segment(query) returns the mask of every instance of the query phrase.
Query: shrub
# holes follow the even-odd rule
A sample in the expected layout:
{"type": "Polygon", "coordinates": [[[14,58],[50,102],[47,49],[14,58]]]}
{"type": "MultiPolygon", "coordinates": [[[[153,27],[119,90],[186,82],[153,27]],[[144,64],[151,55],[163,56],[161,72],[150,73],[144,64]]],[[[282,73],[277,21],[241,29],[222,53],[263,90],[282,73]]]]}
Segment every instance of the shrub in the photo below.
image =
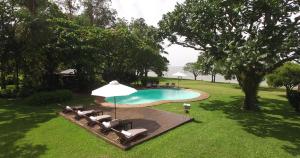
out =
{"type": "Polygon", "coordinates": [[[13,75],[7,75],[6,78],[6,84],[9,85],[13,85],[15,83],[13,75]]]}
{"type": "Polygon", "coordinates": [[[102,76],[103,80],[107,82],[109,82],[113,80],[116,80],[120,82],[121,83],[129,84],[134,82],[138,80],[138,78],[133,70],[131,73],[130,71],[126,71],[111,69],[107,69],[103,72],[102,76]]]}
{"type": "Polygon", "coordinates": [[[22,87],[18,93],[18,96],[23,98],[26,97],[30,96],[31,95],[37,91],[32,88],[22,87]]]}
{"type": "Polygon", "coordinates": [[[289,101],[290,104],[294,107],[296,112],[300,112],[300,93],[299,91],[291,90],[293,91],[289,91],[287,94],[287,97],[289,101]]]}
{"type": "Polygon", "coordinates": [[[16,97],[16,93],[15,89],[11,89],[7,88],[8,89],[4,89],[0,90],[0,97],[3,98],[12,98],[16,97]]]}
{"type": "Polygon", "coordinates": [[[71,91],[69,90],[56,90],[58,91],[44,92],[40,92],[36,93],[25,99],[26,104],[31,105],[45,105],[54,103],[58,103],[68,101],[72,99],[73,95],[71,91]]]}
{"type": "Polygon", "coordinates": [[[159,84],[159,78],[157,77],[142,77],[141,80],[141,84],[144,86],[148,85],[146,84],[148,83],[155,84],[153,83],[159,84]]]}

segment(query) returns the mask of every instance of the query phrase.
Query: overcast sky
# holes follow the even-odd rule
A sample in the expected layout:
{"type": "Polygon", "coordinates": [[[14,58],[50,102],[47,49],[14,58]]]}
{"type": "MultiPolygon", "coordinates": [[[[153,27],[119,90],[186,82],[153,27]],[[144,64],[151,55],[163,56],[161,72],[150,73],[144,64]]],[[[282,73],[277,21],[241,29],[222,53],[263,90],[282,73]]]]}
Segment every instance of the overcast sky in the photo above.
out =
{"type": "MultiPolygon", "coordinates": [[[[159,21],[162,17],[162,15],[168,12],[173,10],[177,2],[181,3],[185,0],[112,0],[112,8],[116,9],[119,17],[122,17],[129,21],[133,18],[144,18],[147,24],[152,25],[157,27],[158,20],[159,21]]],[[[194,62],[197,60],[198,54],[195,50],[187,48],[177,45],[173,45],[169,47],[168,48],[167,46],[165,50],[170,54],[166,55],[166,56],[170,62],[170,66],[183,66],[188,62],[194,62]]]]}

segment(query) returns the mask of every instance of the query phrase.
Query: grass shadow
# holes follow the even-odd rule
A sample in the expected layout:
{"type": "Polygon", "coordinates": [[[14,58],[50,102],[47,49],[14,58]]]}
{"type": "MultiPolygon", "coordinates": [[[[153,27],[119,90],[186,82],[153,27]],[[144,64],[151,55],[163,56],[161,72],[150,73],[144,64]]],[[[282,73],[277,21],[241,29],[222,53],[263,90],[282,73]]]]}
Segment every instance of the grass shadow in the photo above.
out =
{"type": "Polygon", "coordinates": [[[0,157],[18,157],[27,158],[38,157],[46,152],[48,146],[40,144],[22,143],[17,142],[25,137],[25,134],[34,128],[38,127],[40,123],[46,122],[53,118],[57,116],[55,112],[55,108],[43,107],[44,108],[38,107],[29,107],[20,105],[10,104],[2,104],[0,107],[0,157]]]}
{"type": "Polygon", "coordinates": [[[200,107],[206,110],[212,111],[216,111],[221,110],[226,114],[228,118],[235,120],[242,126],[244,130],[259,137],[265,138],[270,137],[275,138],[282,141],[288,141],[293,145],[287,146],[288,145],[282,146],[282,150],[283,149],[294,156],[300,156],[300,115],[293,111],[289,106],[287,101],[272,99],[259,98],[260,102],[263,106],[261,111],[255,112],[250,112],[242,111],[240,107],[243,103],[243,97],[231,97],[228,101],[218,100],[212,100],[201,104],[200,107]]]}

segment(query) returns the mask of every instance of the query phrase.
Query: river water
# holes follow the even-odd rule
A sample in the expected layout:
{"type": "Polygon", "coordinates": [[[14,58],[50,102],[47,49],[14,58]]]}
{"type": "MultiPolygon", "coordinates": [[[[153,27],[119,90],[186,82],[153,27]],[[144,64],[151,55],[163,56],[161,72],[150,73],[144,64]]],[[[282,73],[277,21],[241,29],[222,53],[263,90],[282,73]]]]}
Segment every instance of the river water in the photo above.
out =
{"type": "MultiPolygon", "coordinates": [[[[182,78],[187,79],[194,79],[194,78],[193,74],[189,72],[185,72],[181,66],[169,66],[167,72],[164,72],[164,77],[171,78],[176,78],[176,76],[171,75],[177,72],[182,72],[186,74],[187,76],[182,78]]],[[[236,79],[230,80],[225,80],[223,76],[218,74],[216,76],[216,82],[231,83],[238,83],[236,79]]],[[[202,75],[200,74],[197,78],[197,80],[211,81],[211,76],[209,75],[202,75]]],[[[155,73],[151,72],[149,72],[148,76],[158,76],[155,73]]],[[[264,82],[261,82],[260,86],[267,86],[267,85],[266,81],[262,81],[264,82]]]]}

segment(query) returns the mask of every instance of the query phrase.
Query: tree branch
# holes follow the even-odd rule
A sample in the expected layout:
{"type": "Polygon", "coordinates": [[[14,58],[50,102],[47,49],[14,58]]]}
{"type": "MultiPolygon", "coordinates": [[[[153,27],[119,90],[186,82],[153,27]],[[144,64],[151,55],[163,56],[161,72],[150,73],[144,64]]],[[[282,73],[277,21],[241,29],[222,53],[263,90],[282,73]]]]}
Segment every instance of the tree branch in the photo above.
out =
{"type": "Polygon", "coordinates": [[[294,59],[299,59],[300,57],[300,55],[296,54],[290,57],[288,57],[274,64],[271,68],[267,69],[267,71],[265,72],[269,73],[273,71],[275,69],[281,66],[285,63],[289,61],[296,60],[294,59]]]}
{"type": "Polygon", "coordinates": [[[174,41],[173,43],[180,45],[184,47],[192,48],[196,50],[204,51],[204,49],[190,45],[186,43],[182,42],[174,41]]]}

